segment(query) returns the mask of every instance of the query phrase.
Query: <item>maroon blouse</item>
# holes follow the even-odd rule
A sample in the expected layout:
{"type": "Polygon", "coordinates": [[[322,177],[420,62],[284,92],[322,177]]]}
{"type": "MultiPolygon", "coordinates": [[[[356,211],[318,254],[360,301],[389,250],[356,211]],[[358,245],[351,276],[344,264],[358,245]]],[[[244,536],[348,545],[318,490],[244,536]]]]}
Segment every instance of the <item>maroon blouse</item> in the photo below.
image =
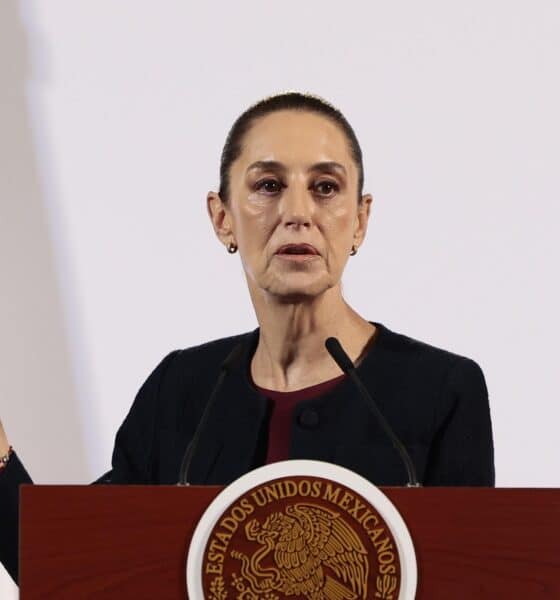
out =
{"type": "Polygon", "coordinates": [[[269,425],[269,432],[266,464],[288,459],[291,440],[290,432],[291,430],[293,410],[299,402],[317,397],[333,388],[347,376],[343,374],[337,377],[318,384],[297,390],[288,392],[276,391],[263,388],[253,383],[254,387],[271,401],[272,409],[269,425]]]}

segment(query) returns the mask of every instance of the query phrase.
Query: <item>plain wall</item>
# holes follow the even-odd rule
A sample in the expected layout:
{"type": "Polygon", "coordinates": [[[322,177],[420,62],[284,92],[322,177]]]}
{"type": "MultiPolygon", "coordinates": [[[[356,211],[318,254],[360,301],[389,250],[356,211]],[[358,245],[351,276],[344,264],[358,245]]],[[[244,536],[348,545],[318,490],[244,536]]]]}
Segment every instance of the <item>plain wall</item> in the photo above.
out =
{"type": "MultiPolygon", "coordinates": [[[[317,93],[341,108],[355,129],[364,153],[365,189],[375,196],[369,234],[358,255],[350,260],[343,280],[346,297],[363,316],[406,334],[477,360],[487,377],[495,437],[497,486],[560,486],[556,355],[559,330],[558,264],[560,97],[558,80],[560,7],[557,1],[519,2],[502,0],[361,2],[310,1],[209,3],[88,0],[6,0],[0,3],[0,332],[0,415],[11,441],[37,483],[87,483],[109,468],[114,436],[143,380],[168,351],[256,327],[238,256],[229,256],[214,237],[206,212],[206,192],[218,188],[219,156],[231,123],[250,104],[266,95],[291,89],[317,93]]],[[[16,594],[6,576],[0,582],[2,599],[16,594]]]]}

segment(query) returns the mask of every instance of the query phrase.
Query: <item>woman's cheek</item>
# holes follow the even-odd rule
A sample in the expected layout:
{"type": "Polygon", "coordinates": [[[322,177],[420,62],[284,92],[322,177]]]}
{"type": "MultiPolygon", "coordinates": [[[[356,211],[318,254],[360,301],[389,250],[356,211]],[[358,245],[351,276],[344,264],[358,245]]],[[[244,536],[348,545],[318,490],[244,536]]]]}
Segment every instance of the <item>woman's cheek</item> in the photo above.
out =
{"type": "Polygon", "coordinates": [[[337,211],[336,215],[332,213],[324,217],[323,222],[323,229],[330,234],[335,235],[338,237],[343,236],[347,230],[350,231],[352,222],[351,216],[348,213],[348,211],[337,211]]]}

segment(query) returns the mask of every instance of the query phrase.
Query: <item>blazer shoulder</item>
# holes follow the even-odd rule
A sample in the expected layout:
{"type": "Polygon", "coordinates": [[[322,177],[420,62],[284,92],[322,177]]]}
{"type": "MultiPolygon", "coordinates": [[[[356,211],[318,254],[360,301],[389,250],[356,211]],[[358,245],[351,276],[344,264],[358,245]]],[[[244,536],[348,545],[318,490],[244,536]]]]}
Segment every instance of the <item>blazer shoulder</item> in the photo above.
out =
{"type": "Polygon", "coordinates": [[[175,349],[166,354],[156,366],[142,385],[137,395],[136,404],[145,404],[163,397],[168,399],[176,396],[193,387],[198,387],[203,384],[211,385],[213,379],[216,375],[222,362],[236,345],[250,336],[251,332],[221,338],[188,347],[175,349]]]}
{"type": "Polygon", "coordinates": [[[419,361],[446,366],[453,366],[460,363],[472,363],[476,364],[474,360],[462,354],[446,349],[416,338],[406,335],[402,333],[393,331],[383,325],[383,334],[382,346],[387,352],[395,357],[399,356],[406,360],[419,361]]]}
{"type": "Polygon", "coordinates": [[[193,370],[197,371],[206,367],[212,370],[218,368],[222,362],[238,343],[246,342],[255,332],[255,330],[239,334],[215,339],[175,351],[175,363],[180,369],[193,370]]]}
{"type": "Polygon", "coordinates": [[[255,332],[247,330],[246,332],[212,340],[184,348],[179,351],[179,356],[185,360],[204,361],[213,358],[220,359],[223,355],[224,359],[230,351],[239,343],[244,341],[255,332]]]}

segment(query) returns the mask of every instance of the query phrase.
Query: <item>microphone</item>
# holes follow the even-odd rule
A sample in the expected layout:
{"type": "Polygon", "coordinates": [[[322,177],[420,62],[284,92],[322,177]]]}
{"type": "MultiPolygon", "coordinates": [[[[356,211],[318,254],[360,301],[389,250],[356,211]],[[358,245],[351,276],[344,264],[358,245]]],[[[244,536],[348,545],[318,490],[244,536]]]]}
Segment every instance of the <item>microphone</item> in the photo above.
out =
{"type": "Polygon", "coordinates": [[[212,409],[224,380],[234,366],[238,363],[242,356],[245,344],[241,342],[234,347],[220,366],[220,371],[218,377],[194,434],[184,453],[180,468],[178,486],[186,486],[190,485],[187,479],[190,466],[203,431],[209,418],[212,409]]]}
{"type": "Polygon", "coordinates": [[[422,487],[418,481],[416,471],[413,463],[405,447],[393,431],[378,407],[374,400],[358,375],[355,367],[350,358],[343,349],[337,338],[333,337],[329,337],[324,343],[329,353],[344,373],[348,375],[357,388],[368,407],[372,411],[404,463],[408,477],[407,487],[422,487]]]}

